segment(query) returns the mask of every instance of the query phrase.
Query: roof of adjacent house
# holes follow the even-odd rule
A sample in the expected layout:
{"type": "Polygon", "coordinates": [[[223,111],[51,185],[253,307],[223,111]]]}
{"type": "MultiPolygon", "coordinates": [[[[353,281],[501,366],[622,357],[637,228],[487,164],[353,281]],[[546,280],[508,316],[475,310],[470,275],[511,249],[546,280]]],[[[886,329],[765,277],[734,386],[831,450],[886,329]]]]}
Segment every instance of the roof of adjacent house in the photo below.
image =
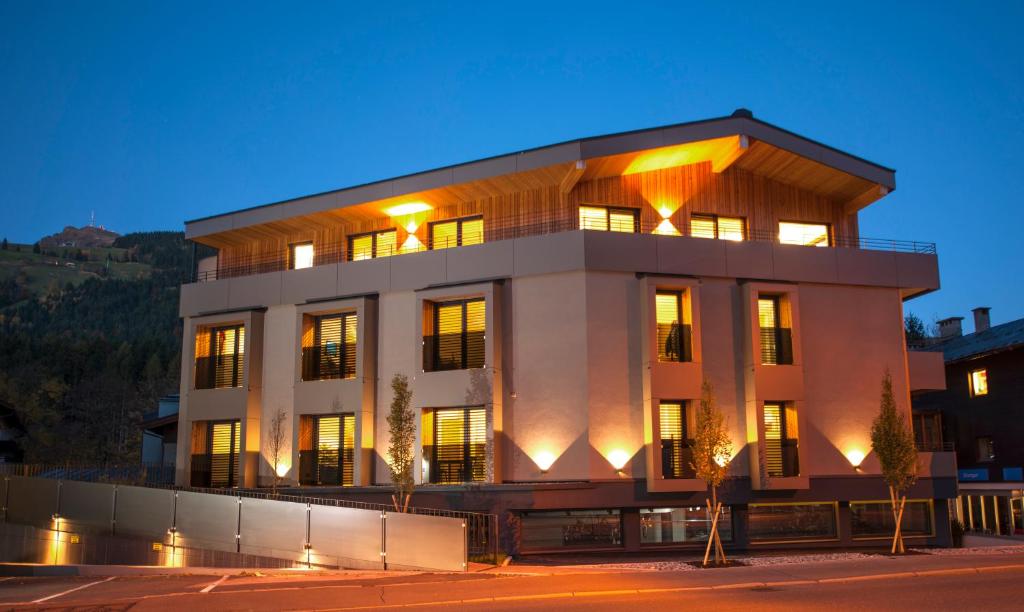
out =
{"type": "Polygon", "coordinates": [[[941,350],[947,363],[976,358],[993,353],[1013,349],[1024,345],[1024,318],[991,327],[984,331],[951,338],[929,348],[936,351],[941,350]]]}

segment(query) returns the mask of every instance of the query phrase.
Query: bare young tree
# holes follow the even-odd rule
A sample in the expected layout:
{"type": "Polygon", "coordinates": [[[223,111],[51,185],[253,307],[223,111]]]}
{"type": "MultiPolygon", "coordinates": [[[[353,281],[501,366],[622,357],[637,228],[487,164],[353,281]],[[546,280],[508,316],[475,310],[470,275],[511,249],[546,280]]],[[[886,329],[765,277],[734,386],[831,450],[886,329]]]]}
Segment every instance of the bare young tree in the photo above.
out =
{"type": "Polygon", "coordinates": [[[721,512],[721,504],[717,497],[717,489],[725,479],[732,454],[732,443],[728,434],[725,416],[717,407],[711,382],[705,379],[702,385],[702,395],[695,420],[695,429],[691,446],[693,459],[691,465],[697,477],[704,481],[711,491],[711,498],[707,500],[708,511],[711,524],[703,564],[708,565],[712,547],[715,552],[715,564],[726,564],[726,558],[718,530],[718,522],[721,512]]]}
{"type": "Polygon", "coordinates": [[[916,482],[917,470],[917,451],[912,430],[908,425],[904,415],[897,409],[894,397],[890,372],[886,368],[882,382],[882,389],[879,414],[873,422],[871,432],[872,449],[878,458],[881,465],[883,478],[888,485],[895,526],[891,553],[904,553],[905,549],[901,527],[902,519],[906,501],[906,491],[916,482]]]}
{"type": "Polygon", "coordinates": [[[390,459],[389,466],[394,489],[392,499],[396,511],[407,511],[415,484],[413,469],[415,453],[416,421],[414,412],[411,406],[412,396],[407,377],[403,374],[395,374],[391,382],[393,397],[387,418],[390,440],[388,451],[390,459]]]}
{"type": "Polygon", "coordinates": [[[287,422],[288,416],[286,412],[283,408],[278,408],[277,412],[272,416],[267,433],[267,437],[266,446],[270,454],[273,472],[273,483],[272,487],[275,494],[281,480],[279,470],[279,464],[286,447],[287,435],[287,422]]]}

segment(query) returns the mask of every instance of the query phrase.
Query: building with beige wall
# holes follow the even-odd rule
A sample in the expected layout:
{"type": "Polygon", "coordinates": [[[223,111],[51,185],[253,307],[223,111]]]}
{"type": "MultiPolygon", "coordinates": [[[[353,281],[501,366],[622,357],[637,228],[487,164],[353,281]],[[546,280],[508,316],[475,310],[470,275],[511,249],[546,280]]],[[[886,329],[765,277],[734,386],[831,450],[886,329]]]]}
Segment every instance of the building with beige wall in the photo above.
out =
{"type": "MultiPolygon", "coordinates": [[[[726,417],[734,450],[724,495],[724,539],[733,546],[877,544],[888,528],[887,493],[868,441],[885,369],[891,371],[898,405],[910,415],[910,393],[935,379],[942,362],[907,354],[903,333],[903,302],[940,286],[934,244],[860,237],[857,212],[895,189],[894,171],[782,130],[739,110],[730,117],[579,140],[187,222],[187,238],[217,250],[217,255],[197,261],[195,282],[182,286],[181,313],[184,323],[178,483],[196,486],[266,486],[276,478],[269,434],[275,414],[285,414],[284,450],[276,460],[278,477],[304,492],[377,502],[389,499],[387,414],[394,374],[408,376],[418,423],[414,504],[497,513],[507,547],[528,551],[697,546],[707,535],[706,489],[689,467],[688,442],[703,380],[710,382],[726,417]]],[[[957,496],[952,453],[923,453],[904,528],[913,543],[943,544],[948,541],[948,500],[957,496]]]]}

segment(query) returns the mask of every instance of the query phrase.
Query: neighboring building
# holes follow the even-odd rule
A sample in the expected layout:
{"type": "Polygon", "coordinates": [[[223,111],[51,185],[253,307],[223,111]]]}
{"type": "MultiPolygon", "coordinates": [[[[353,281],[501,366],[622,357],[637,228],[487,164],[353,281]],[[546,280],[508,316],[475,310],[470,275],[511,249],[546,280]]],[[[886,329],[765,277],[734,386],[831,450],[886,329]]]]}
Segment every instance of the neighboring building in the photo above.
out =
{"type": "Polygon", "coordinates": [[[15,410],[10,406],[0,403],[0,463],[19,463],[23,461],[24,455],[20,442],[25,434],[25,430],[15,410]]]}
{"type": "MultiPolygon", "coordinates": [[[[415,505],[493,512],[522,551],[625,549],[692,545],[707,537],[706,488],[690,472],[688,443],[704,377],[712,382],[735,446],[730,479],[725,486],[724,538],[734,546],[877,544],[889,534],[892,516],[869,438],[885,369],[891,371],[898,405],[910,416],[910,394],[925,378],[942,379],[941,362],[931,353],[909,360],[902,332],[903,301],[939,288],[934,244],[860,238],[857,212],[895,188],[894,171],[764,123],[741,110],[729,117],[573,141],[188,222],[186,236],[219,252],[197,263],[197,281],[181,287],[184,336],[177,479],[180,484],[251,487],[272,482],[267,429],[280,409],[288,414],[287,449],[278,471],[293,485],[349,487],[315,492],[366,501],[388,501],[387,416],[394,374],[408,374],[418,419],[415,505]]],[[[948,501],[957,495],[953,453],[924,453],[923,472],[910,494],[905,532],[918,543],[948,543],[948,501]]]]}
{"type": "Polygon", "coordinates": [[[929,342],[928,350],[941,351],[945,362],[947,390],[915,394],[913,400],[915,430],[920,448],[956,448],[960,494],[957,506],[958,519],[969,529],[1004,534],[1024,534],[1024,500],[1021,495],[1024,488],[1024,319],[990,327],[989,307],[974,308],[975,332],[962,336],[961,317],[952,317],[939,322],[940,337],[929,342]]]}
{"type": "Polygon", "coordinates": [[[173,394],[159,398],[157,411],[144,416],[140,425],[143,435],[141,456],[143,464],[154,466],[173,466],[176,461],[178,433],[179,394],[173,394]]]}

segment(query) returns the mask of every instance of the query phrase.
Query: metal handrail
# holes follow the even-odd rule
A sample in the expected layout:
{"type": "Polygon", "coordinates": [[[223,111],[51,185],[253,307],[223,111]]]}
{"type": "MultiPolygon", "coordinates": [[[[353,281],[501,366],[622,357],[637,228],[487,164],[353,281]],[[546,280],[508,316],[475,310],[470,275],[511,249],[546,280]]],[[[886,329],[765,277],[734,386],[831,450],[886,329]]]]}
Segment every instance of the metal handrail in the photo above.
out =
{"type": "MultiPolygon", "coordinates": [[[[480,243],[580,230],[579,220],[561,214],[545,213],[526,215],[512,215],[501,217],[484,217],[484,233],[463,233],[459,243],[439,245],[421,241],[386,248],[386,253],[374,253],[366,249],[351,251],[346,242],[318,246],[314,256],[314,266],[369,259],[374,255],[380,257],[400,255],[480,243]]],[[[278,253],[248,257],[243,262],[195,273],[193,281],[200,282],[265,273],[283,271],[289,268],[288,249],[278,253]]],[[[831,235],[828,244],[822,248],[849,248],[936,255],[936,243],[929,242],[871,238],[856,236],[831,235]]],[[[633,228],[636,233],[658,234],[669,237],[710,238],[694,234],[689,227],[674,227],[667,233],[660,229],[662,221],[638,220],[633,228]]],[[[774,231],[746,228],[744,241],[779,243],[779,234],[774,231]]],[[[589,231],[602,231],[591,228],[583,228],[589,231]]]]}

